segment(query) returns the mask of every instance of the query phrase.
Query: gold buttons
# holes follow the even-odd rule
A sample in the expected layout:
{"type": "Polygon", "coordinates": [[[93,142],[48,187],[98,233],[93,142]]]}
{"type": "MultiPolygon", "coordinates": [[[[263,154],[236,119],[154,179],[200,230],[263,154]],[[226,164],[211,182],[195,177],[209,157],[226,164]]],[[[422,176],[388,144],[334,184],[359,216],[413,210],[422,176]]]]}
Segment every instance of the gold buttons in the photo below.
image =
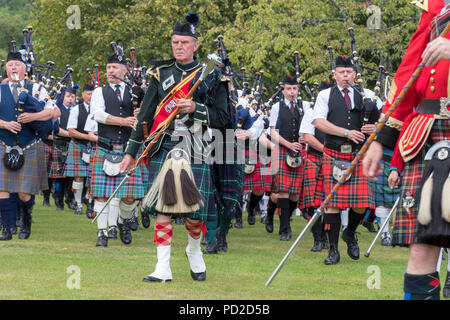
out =
{"type": "Polygon", "coordinates": [[[431,72],[432,75],[434,75],[436,71],[435,69],[432,69],[431,72]]]}
{"type": "Polygon", "coordinates": [[[435,91],[435,87],[433,86],[431,86],[430,89],[433,93],[435,91]]]}

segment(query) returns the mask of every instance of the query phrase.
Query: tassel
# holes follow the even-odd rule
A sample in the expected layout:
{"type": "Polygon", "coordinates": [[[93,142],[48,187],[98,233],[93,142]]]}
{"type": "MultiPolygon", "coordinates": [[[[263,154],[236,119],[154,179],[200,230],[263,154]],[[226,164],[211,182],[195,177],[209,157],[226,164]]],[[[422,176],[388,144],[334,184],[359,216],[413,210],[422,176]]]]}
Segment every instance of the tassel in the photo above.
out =
{"type": "Polygon", "coordinates": [[[162,191],[163,203],[168,206],[175,205],[177,202],[176,188],[175,186],[174,171],[171,169],[169,169],[166,174],[164,180],[163,186],[162,187],[162,191]]]}
{"type": "Polygon", "coordinates": [[[182,194],[183,194],[183,199],[185,203],[189,206],[192,206],[198,203],[202,198],[200,193],[197,188],[195,184],[184,169],[181,169],[180,177],[182,194]]]}
{"type": "Polygon", "coordinates": [[[423,225],[428,225],[431,221],[431,200],[433,189],[433,175],[431,174],[429,178],[426,181],[422,188],[421,193],[419,209],[417,218],[419,223],[423,225]]]}
{"type": "Polygon", "coordinates": [[[446,221],[450,223],[450,199],[445,196],[445,195],[449,196],[450,194],[450,175],[446,180],[446,181],[443,188],[442,194],[443,194],[441,203],[442,209],[442,218],[446,221]]]}
{"type": "Polygon", "coordinates": [[[153,182],[152,186],[146,195],[143,200],[143,207],[145,208],[149,208],[154,207],[160,197],[161,190],[166,174],[171,167],[172,163],[172,159],[168,159],[170,160],[165,161],[162,167],[160,172],[157,176],[153,182]]]}

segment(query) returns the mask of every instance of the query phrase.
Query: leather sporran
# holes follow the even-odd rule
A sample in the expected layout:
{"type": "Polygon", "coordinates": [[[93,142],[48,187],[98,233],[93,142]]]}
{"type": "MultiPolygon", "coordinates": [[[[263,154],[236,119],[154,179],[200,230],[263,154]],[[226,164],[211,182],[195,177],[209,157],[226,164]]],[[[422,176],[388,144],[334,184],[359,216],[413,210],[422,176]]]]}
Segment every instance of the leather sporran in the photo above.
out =
{"type": "Polygon", "coordinates": [[[21,147],[17,146],[6,146],[3,161],[5,166],[8,170],[15,171],[21,169],[24,164],[24,159],[23,150],[21,147]]]}
{"type": "Polygon", "coordinates": [[[254,164],[249,163],[246,161],[244,168],[244,173],[247,174],[251,174],[255,171],[256,165],[254,164]]]}
{"type": "Polygon", "coordinates": [[[300,167],[300,166],[302,163],[302,159],[301,154],[300,152],[296,152],[291,150],[287,150],[286,159],[287,166],[294,169],[300,167]]]}
{"type": "Polygon", "coordinates": [[[91,147],[83,147],[81,148],[82,154],[82,161],[88,164],[90,163],[91,151],[91,147]]]}
{"type": "MultiPolygon", "coordinates": [[[[333,162],[333,177],[336,181],[340,181],[341,178],[344,174],[347,169],[351,166],[351,162],[335,160],[333,162]]],[[[346,182],[351,178],[352,174],[350,173],[346,178],[344,182],[346,182]]]]}
{"type": "Polygon", "coordinates": [[[103,164],[103,168],[102,168],[106,175],[114,177],[120,174],[120,164],[122,161],[124,156],[123,156],[119,154],[106,153],[104,156],[103,164]]]}

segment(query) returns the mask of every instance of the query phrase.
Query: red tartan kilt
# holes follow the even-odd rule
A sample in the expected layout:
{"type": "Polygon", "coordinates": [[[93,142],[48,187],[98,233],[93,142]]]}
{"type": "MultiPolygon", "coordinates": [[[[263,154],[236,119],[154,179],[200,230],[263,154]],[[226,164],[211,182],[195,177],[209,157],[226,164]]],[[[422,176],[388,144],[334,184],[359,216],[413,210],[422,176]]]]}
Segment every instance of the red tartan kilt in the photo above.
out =
{"type": "Polygon", "coordinates": [[[300,198],[300,209],[303,209],[311,207],[318,207],[322,203],[324,199],[322,166],[323,156],[315,152],[311,152],[307,154],[307,156],[303,172],[303,179],[302,194],[300,198]]]}
{"type": "Polygon", "coordinates": [[[286,148],[282,146],[279,147],[279,152],[277,152],[278,165],[278,169],[275,175],[274,174],[275,193],[284,192],[282,193],[296,194],[300,195],[301,194],[303,174],[304,162],[303,158],[302,163],[299,168],[291,168],[287,166],[286,159],[286,148]]]}
{"type": "MultiPolygon", "coordinates": [[[[374,197],[370,186],[367,179],[363,174],[362,162],[363,156],[354,169],[350,180],[341,185],[336,193],[331,200],[328,207],[333,208],[345,209],[350,208],[368,208],[375,209],[375,204],[374,197]]],[[[322,167],[324,180],[324,186],[325,198],[332,190],[337,182],[333,177],[333,159],[352,162],[356,155],[355,153],[343,153],[326,148],[324,148],[324,154],[322,167]]]]}
{"type": "MultiPolygon", "coordinates": [[[[261,171],[264,167],[264,166],[257,158],[257,154],[253,151],[252,154],[251,160],[256,160],[255,166],[255,170],[250,174],[245,174],[245,181],[243,190],[257,191],[264,190],[264,179],[263,181],[264,176],[261,171]]],[[[249,159],[250,150],[245,150],[245,159],[249,159]]]]}

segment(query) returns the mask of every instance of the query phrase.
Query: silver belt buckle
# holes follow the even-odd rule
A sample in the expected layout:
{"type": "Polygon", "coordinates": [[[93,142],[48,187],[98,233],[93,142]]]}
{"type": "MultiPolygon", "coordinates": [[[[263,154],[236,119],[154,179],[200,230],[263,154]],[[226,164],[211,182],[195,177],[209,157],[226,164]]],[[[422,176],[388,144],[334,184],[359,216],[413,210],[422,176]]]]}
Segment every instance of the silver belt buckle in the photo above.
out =
{"type": "Polygon", "coordinates": [[[446,97],[442,97],[444,98],[440,98],[440,111],[439,115],[442,117],[446,118],[450,118],[450,111],[448,107],[448,106],[450,103],[450,98],[446,97]]]}
{"type": "Polygon", "coordinates": [[[113,147],[113,151],[118,152],[123,152],[123,146],[114,145],[113,147]]]}
{"type": "Polygon", "coordinates": [[[351,153],[352,151],[352,146],[348,144],[345,144],[341,145],[340,149],[341,153],[351,153]]]}

